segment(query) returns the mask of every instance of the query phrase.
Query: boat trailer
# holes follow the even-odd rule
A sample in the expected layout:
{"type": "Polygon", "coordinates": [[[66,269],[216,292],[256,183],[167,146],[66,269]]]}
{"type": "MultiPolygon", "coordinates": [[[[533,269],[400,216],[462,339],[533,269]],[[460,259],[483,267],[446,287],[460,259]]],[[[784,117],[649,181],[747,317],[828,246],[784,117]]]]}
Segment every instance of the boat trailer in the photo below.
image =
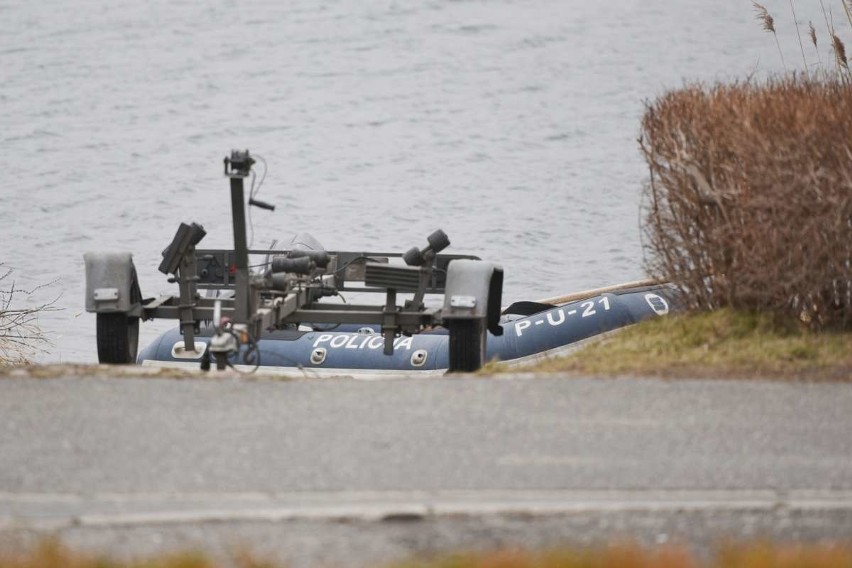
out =
{"type": "MultiPolygon", "coordinates": [[[[443,326],[449,330],[449,372],[472,372],[483,366],[488,332],[502,336],[500,321],[503,278],[502,266],[468,255],[442,254],[451,242],[441,229],[427,236],[428,246],[399,253],[324,250],[310,235],[295,239],[291,248],[283,250],[249,250],[246,236],[245,179],[254,175],[255,160],[248,151],[233,151],[224,160],[224,175],[229,179],[234,239],[234,249],[196,249],[207,232],[198,223],[182,223],[163,254],[158,270],[169,277],[168,282],[178,284],[179,294],[144,299],[130,252],[89,252],[84,255],[86,270],[86,311],[96,314],[98,358],[101,364],[130,364],[136,362],[140,320],[178,319],[186,354],[198,354],[202,370],[209,370],[214,360],[217,370],[238,364],[260,366],[259,340],[264,332],[308,325],[371,325],[381,330],[384,355],[393,355],[395,339],[443,326]],[[349,292],[384,294],[384,302],[375,304],[322,303],[321,299],[349,292]],[[214,334],[208,344],[197,339],[202,322],[213,324],[214,334]],[[423,301],[427,294],[443,294],[441,307],[427,307],[423,301]],[[265,257],[260,265],[250,265],[249,257],[265,257]],[[401,293],[412,297],[400,302],[401,293]]],[[[247,205],[273,211],[275,206],[255,199],[254,180],[247,205]]]]}

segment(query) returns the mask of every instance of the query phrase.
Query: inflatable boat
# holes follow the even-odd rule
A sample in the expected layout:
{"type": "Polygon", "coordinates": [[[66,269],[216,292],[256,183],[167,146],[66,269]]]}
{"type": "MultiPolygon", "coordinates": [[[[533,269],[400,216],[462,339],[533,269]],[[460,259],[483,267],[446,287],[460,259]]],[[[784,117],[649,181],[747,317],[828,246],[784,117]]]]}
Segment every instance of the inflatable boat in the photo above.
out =
{"type": "MultiPolygon", "coordinates": [[[[323,377],[348,376],[367,378],[417,376],[424,377],[444,374],[449,367],[448,330],[439,327],[425,332],[395,338],[393,355],[383,353],[383,338],[377,326],[349,326],[302,325],[299,329],[279,330],[264,333],[258,342],[258,360],[255,365],[240,365],[240,354],[234,354],[230,362],[237,371],[251,371],[257,366],[262,372],[323,377]]],[[[544,358],[567,353],[609,333],[649,318],[665,316],[676,306],[670,286],[650,283],[616,286],[596,294],[576,294],[571,302],[518,302],[505,309],[500,317],[503,335],[487,334],[486,361],[499,361],[512,366],[522,366],[544,358]]],[[[184,350],[180,330],[176,328],[164,333],[138,354],[139,365],[184,368],[197,368],[204,348],[188,353],[184,350]]],[[[195,341],[207,344],[215,333],[211,326],[202,328],[195,341]]]]}

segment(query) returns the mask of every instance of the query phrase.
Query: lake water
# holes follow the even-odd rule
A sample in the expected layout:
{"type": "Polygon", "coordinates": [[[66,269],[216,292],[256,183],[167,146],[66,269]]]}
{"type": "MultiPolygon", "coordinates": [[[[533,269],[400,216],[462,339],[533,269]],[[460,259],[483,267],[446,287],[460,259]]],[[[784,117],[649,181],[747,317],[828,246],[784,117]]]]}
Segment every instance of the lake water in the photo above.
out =
{"type": "MultiPolygon", "coordinates": [[[[247,148],[265,158],[270,170],[259,198],[277,204],[276,212],[253,212],[255,247],[308,230],[330,248],[398,250],[424,245],[426,235],[439,226],[451,236],[453,252],[467,252],[502,262],[506,273],[505,300],[534,299],[643,277],[639,200],[646,171],[636,145],[644,102],[688,80],[715,81],[777,72],[783,69],[774,40],[761,30],[749,1],[653,0],[315,1],[104,1],[0,2],[0,109],[0,161],[4,175],[0,213],[1,260],[23,288],[56,280],[30,300],[35,303],[59,295],[60,310],[40,318],[55,346],[40,361],[95,361],[94,316],[84,312],[82,254],[89,249],[133,251],[145,296],[177,291],[155,270],[180,221],[198,221],[209,231],[204,247],[232,247],[228,188],[220,163],[231,148],[247,148]]],[[[802,65],[787,1],[765,1],[775,18],[788,66],[802,65]]],[[[800,24],[823,21],[817,5],[797,5],[800,24]]],[[[172,323],[144,324],[142,345],[172,323]]],[[[835,5],[837,27],[849,28],[835,5]]]]}

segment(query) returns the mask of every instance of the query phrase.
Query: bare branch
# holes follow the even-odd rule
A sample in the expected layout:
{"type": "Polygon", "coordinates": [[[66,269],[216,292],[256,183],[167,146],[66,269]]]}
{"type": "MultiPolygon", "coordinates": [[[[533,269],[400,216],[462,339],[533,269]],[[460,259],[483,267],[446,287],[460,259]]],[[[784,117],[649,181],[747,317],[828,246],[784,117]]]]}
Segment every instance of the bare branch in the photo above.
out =
{"type": "MultiPolygon", "coordinates": [[[[55,280],[28,290],[17,287],[16,281],[12,281],[7,289],[0,289],[0,366],[9,365],[17,365],[29,363],[32,357],[44,351],[51,343],[48,336],[41,329],[38,324],[38,316],[44,313],[61,310],[55,306],[62,294],[57,295],[53,300],[30,307],[23,308],[12,305],[19,298],[30,298],[36,293],[58,282],[55,280]]],[[[0,268],[0,283],[14,272],[9,268],[0,268]]]]}

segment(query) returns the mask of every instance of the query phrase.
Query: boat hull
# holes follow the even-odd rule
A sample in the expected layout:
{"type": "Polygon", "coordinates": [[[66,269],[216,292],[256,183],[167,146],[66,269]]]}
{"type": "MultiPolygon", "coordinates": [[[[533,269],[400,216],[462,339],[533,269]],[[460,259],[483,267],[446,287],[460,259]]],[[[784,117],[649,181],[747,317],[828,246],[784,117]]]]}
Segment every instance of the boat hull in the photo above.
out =
{"type": "MultiPolygon", "coordinates": [[[[677,307],[668,286],[654,286],[603,294],[558,306],[542,306],[529,315],[506,313],[502,319],[503,332],[501,336],[487,335],[486,359],[518,364],[577,348],[585,342],[642,320],[665,315],[677,307]]],[[[383,351],[384,340],[377,330],[366,326],[358,328],[338,326],[332,330],[297,331],[283,330],[268,333],[258,341],[260,357],[259,366],[264,370],[312,370],[324,374],[348,371],[439,373],[448,369],[448,333],[441,329],[396,339],[394,353],[386,356],[383,351]]],[[[166,332],[140,353],[137,363],[145,365],[180,366],[198,366],[203,350],[188,354],[182,352],[183,343],[179,328],[166,332]]],[[[205,344],[209,341],[212,330],[202,329],[196,341],[205,344]]],[[[243,364],[241,355],[233,358],[235,363],[243,364]]]]}

